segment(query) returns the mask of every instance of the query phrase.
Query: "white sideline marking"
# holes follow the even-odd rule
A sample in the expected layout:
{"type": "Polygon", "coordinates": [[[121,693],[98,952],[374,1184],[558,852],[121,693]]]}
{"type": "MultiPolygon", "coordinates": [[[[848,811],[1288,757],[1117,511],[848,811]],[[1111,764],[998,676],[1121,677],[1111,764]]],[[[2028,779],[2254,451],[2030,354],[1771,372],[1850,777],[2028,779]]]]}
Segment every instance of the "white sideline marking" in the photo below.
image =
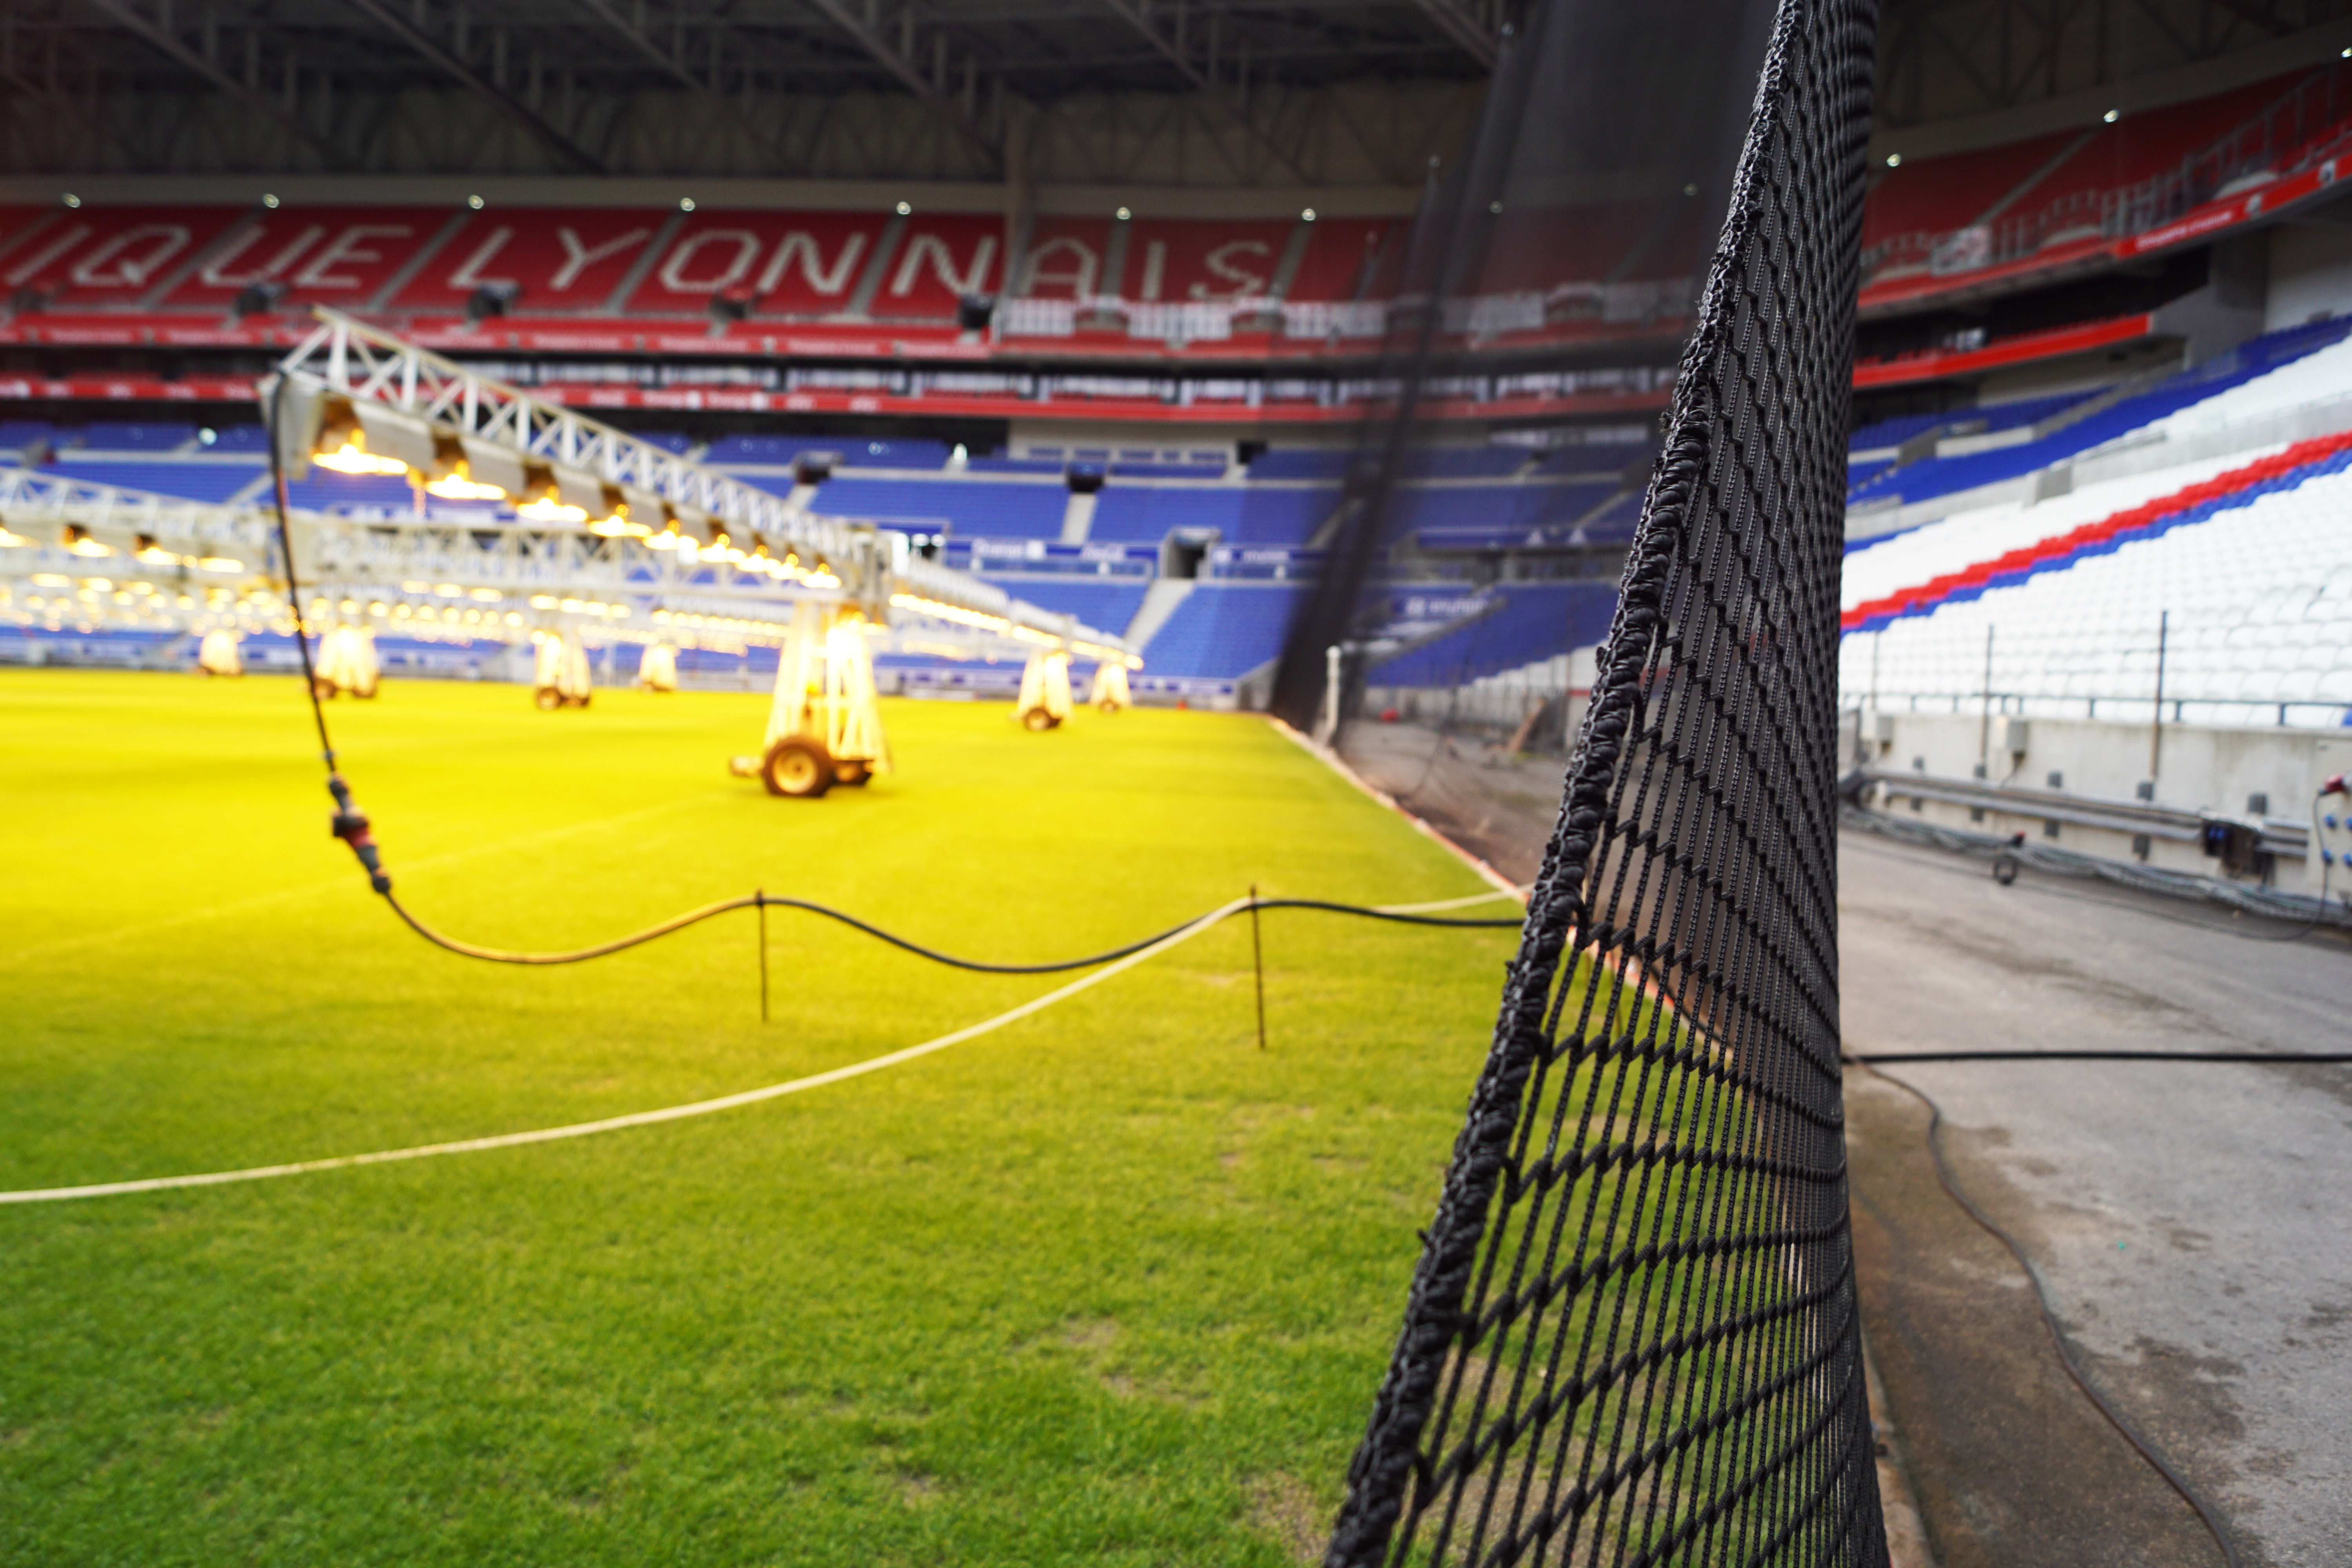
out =
{"type": "Polygon", "coordinates": [[[437,1156],[541,1143],[706,1115],[812,1089],[890,1068],[947,1048],[1034,1014],[1195,937],[1251,904],[1246,895],[1214,910],[1148,947],[993,1017],[922,1043],[821,1073],[713,1099],[575,1124],[406,1148],[245,1169],[76,1186],[0,1192],[0,1205],[49,1202],[222,1184],[437,1156]]]}
{"type": "Polygon", "coordinates": [[[1372,906],[1377,912],[1386,914],[1418,914],[1440,912],[1509,898],[1524,904],[1528,890],[1512,886],[1486,892],[1452,899],[1414,903],[1372,906]]]}
{"type": "MultiPolygon", "coordinates": [[[[1276,731],[1318,760],[1356,789],[1410,822],[1417,830],[1456,857],[1499,893],[1509,894],[1524,906],[1532,889],[1513,884],[1488,863],[1435,830],[1424,819],[1406,809],[1391,795],[1370,784],[1330,748],[1321,746],[1270,713],[1266,720],[1276,731]]],[[[1399,908],[1387,912],[1421,912],[1399,908]]]]}

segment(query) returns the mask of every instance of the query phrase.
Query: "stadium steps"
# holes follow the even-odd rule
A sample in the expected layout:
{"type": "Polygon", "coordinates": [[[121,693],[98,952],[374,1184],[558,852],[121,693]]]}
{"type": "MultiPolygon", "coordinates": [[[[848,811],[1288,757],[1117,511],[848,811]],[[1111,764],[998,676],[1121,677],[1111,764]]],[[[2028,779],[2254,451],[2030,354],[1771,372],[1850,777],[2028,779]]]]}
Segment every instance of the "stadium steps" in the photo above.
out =
{"type": "Polygon", "coordinates": [[[1129,648],[1144,648],[1160,631],[1198,585],[1195,580],[1160,577],[1154,579],[1146,592],[1142,603],[1121,634],[1129,648]]]}
{"type": "Polygon", "coordinates": [[[1065,507],[1059,542],[1066,546],[1087,543],[1098,500],[1098,492],[1081,492],[1073,490],[1070,494],[1065,507]]]}

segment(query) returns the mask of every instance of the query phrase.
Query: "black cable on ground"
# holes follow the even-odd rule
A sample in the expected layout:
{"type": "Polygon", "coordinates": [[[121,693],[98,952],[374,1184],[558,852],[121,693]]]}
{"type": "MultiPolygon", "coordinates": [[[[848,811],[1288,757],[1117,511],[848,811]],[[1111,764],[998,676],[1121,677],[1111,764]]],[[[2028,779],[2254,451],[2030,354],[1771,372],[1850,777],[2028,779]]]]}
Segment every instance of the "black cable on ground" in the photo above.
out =
{"type": "MultiPolygon", "coordinates": [[[[1994,860],[1997,873],[2005,860],[2012,879],[2020,867],[2074,879],[2094,879],[2140,891],[2223,906],[2245,914],[2299,924],[2286,933],[2230,932],[2243,941],[2294,941],[2308,936],[2323,924],[2337,931],[2352,925],[2352,911],[2326,902],[2327,875],[2324,869],[2320,900],[2225,883],[2209,878],[2105,859],[2045,846],[1957,829],[1846,804],[1841,810],[1841,825],[1900,841],[1994,860]]],[[[2329,789],[2324,788],[2314,799],[2314,812],[2329,789]]],[[[2161,919],[2174,918],[2144,911],[2161,919]]]]}
{"type": "MultiPolygon", "coordinates": [[[[2029,1279],[2041,1316],[2066,1374],[2086,1399],[2152,1469],[2187,1502],[2215,1542],[2228,1568],[2240,1568],[2240,1558],[2215,1510],[2095,1388],[2078,1365],[2048,1297],[2042,1277],[2020,1244],[1966,1195],[1950,1172],[1940,1138],[1944,1118],[1939,1105],[1921,1089],[1872,1064],[1871,1058],[1853,1057],[1875,1076],[1910,1094],[1928,1109],[1931,1117],[1926,1139],[1940,1187],[1965,1214],[2007,1249],[2029,1279]]],[[[1926,1056],[1882,1059],[1939,1059],[1926,1056]]]]}
{"type": "Polygon", "coordinates": [[[2004,1050],[1993,1049],[1887,1054],[1843,1054],[1841,1060],[1874,1068],[1883,1063],[1942,1063],[1991,1061],[2154,1061],[2263,1064],[2293,1063],[2352,1064],[2352,1052],[2313,1053],[2131,1050],[2004,1050]]]}

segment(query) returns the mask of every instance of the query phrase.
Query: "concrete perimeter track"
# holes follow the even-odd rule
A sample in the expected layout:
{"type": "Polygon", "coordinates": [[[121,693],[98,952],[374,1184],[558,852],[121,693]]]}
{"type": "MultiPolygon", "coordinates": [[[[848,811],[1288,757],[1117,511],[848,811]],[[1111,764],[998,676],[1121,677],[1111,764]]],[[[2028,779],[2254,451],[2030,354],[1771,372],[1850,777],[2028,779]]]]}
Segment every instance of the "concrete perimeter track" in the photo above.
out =
{"type": "MultiPolygon", "coordinates": [[[[2101,1391],[2220,1511],[2247,1565],[2326,1568],[2352,1565],[2352,1068],[2049,1062],[1890,1068],[1943,1106],[1945,1150],[1961,1188],[2022,1245],[2044,1278],[2075,1355],[2101,1391]]],[[[1940,1568],[2202,1568],[2221,1559],[2192,1513],[2094,1410],[2062,1372],[2025,1279],[2008,1253],[1944,1195],[1925,1146],[1927,1110],[1902,1089],[1857,1068],[1847,1078],[1857,1262],[1865,1324],[1940,1568]]],[[[1841,841],[1842,1005],[1849,1052],[1986,1049],[2341,1050],[2352,1038],[2352,946],[2331,936],[2280,942],[2248,940],[2280,929],[2172,900],[2038,877],[2002,889],[1979,862],[1851,831],[1841,841]]],[[[1475,742],[1360,723],[1342,741],[1349,760],[1378,785],[1513,878],[1532,877],[1558,807],[1559,762],[1499,759],[1475,742]]]]}

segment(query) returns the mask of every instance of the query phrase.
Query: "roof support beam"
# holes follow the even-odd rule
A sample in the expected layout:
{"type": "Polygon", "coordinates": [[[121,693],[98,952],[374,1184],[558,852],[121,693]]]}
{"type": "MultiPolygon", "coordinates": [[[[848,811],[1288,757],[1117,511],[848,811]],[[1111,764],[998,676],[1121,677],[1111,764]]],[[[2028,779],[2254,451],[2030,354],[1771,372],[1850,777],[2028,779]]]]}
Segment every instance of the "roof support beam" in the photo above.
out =
{"type": "Polygon", "coordinates": [[[1455,0],[1417,0],[1418,5],[1456,46],[1485,68],[1491,70],[1498,59],[1499,47],[1495,36],[1455,0]]]}
{"type": "MultiPolygon", "coordinates": [[[[1157,30],[1137,0],[1103,0],[1103,5],[1147,42],[1185,78],[1189,84],[1213,102],[1222,98],[1215,84],[1186,57],[1186,53],[1157,30]]],[[[1244,103],[1231,104],[1232,116],[1264,151],[1301,180],[1309,178],[1297,163],[1248,112],[1244,103]]]]}
{"type": "Polygon", "coordinates": [[[1183,76],[1192,87],[1205,92],[1213,90],[1208,79],[1172,42],[1159,33],[1134,0],[1103,0],[1104,5],[1148,43],[1183,76]]]}
{"type": "Polygon", "coordinates": [[[601,158],[583,147],[524,103],[488,82],[400,12],[378,0],[347,0],[348,4],[405,43],[412,49],[536,134],[560,159],[588,174],[604,174],[609,172],[601,158]]]}
{"type": "Polygon", "coordinates": [[[343,163],[325,140],[308,130],[293,116],[187,47],[176,36],[136,9],[130,0],[88,0],[90,5],[194,72],[247,109],[277,123],[320,155],[331,169],[343,163]]]}
{"type": "MultiPolygon", "coordinates": [[[[635,26],[608,0],[574,0],[578,5],[604,25],[650,62],[690,90],[716,104],[769,153],[780,169],[790,169],[794,163],[783,148],[764,132],[736,101],[728,99],[715,82],[698,79],[681,61],[635,26]]],[[[713,32],[713,47],[717,48],[717,33],[713,32]]]]}
{"type": "Polygon", "coordinates": [[[991,137],[946,88],[944,71],[937,84],[886,38],[877,26],[871,26],[844,0],[808,0],[814,8],[856,41],[861,49],[940,114],[956,130],[1001,168],[1004,153],[1000,142],[991,137]]]}

